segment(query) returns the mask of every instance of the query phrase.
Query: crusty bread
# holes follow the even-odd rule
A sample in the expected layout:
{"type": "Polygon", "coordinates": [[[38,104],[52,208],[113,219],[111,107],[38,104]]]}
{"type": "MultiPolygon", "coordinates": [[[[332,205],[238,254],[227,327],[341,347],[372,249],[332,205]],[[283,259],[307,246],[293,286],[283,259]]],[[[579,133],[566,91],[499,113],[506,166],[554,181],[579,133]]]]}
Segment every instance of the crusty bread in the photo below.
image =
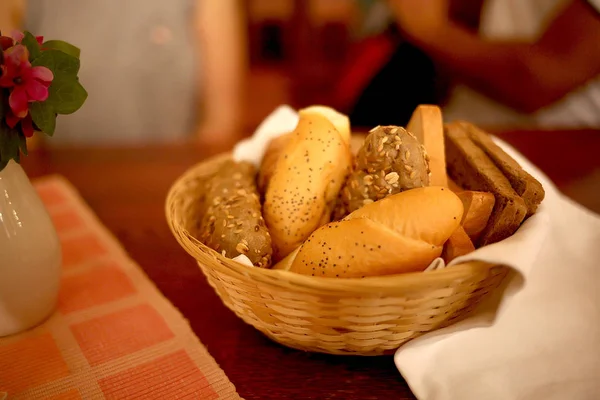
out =
{"type": "Polygon", "coordinates": [[[495,197],[494,209],[476,247],[480,247],[500,241],[512,235],[519,228],[527,213],[527,207],[524,201],[513,189],[509,181],[484,152],[470,138],[462,124],[458,123],[450,123],[445,126],[445,144],[448,175],[459,185],[469,190],[489,192],[493,193],[495,197]]]}
{"type": "Polygon", "coordinates": [[[450,263],[452,261],[456,258],[470,253],[475,250],[474,245],[462,226],[459,226],[452,234],[449,238],[444,245],[443,251],[441,256],[444,260],[446,264],[450,263]]]}
{"type": "Polygon", "coordinates": [[[469,122],[459,121],[463,128],[468,134],[470,138],[477,146],[483,150],[486,154],[503,173],[506,176],[515,192],[524,200],[528,210],[527,216],[534,214],[545,196],[545,192],[540,182],[524,170],[520,165],[492,140],[490,136],[469,122]]]}
{"type": "Polygon", "coordinates": [[[379,200],[387,196],[406,190],[429,185],[429,169],[425,149],[415,136],[401,127],[393,126],[379,126],[372,129],[367,136],[357,154],[353,168],[340,193],[334,216],[334,220],[338,220],[368,203],[379,200]]]}
{"type": "Polygon", "coordinates": [[[325,277],[355,278],[403,273],[424,270],[433,260],[441,255],[444,243],[459,226],[463,212],[462,203],[455,193],[444,187],[425,187],[405,191],[364,206],[340,221],[330,223],[317,229],[297,250],[273,267],[277,269],[285,269],[302,274],[325,277]]]}
{"type": "Polygon", "coordinates": [[[464,211],[463,218],[461,224],[465,231],[472,241],[477,242],[481,234],[487,225],[495,204],[495,198],[493,193],[472,191],[462,191],[457,193],[463,203],[464,211]]]}
{"type": "Polygon", "coordinates": [[[429,167],[431,172],[430,181],[430,185],[435,186],[448,186],[446,168],[444,137],[444,129],[441,109],[437,106],[433,105],[419,105],[413,113],[406,129],[417,137],[420,142],[426,148],[429,159],[429,167]]]}
{"type": "Polygon", "coordinates": [[[279,136],[271,140],[267,146],[260,166],[257,181],[258,190],[261,195],[264,196],[269,181],[275,169],[277,161],[281,152],[286,145],[290,138],[291,133],[287,133],[279,136]]]}
{"type": "Polygon", "coordinates": [[[307,113],[300,116],[299,122],[282,151],[278,159],[266,191],[263,207],[263,214],[273,240],[275,260],[281,259],[298,246],[316,229],[321,225],[328,222],[338,193],[350,170],[351,156],[348,142],[343,139],[329,119],[319,113],[307,113]]]}
{"type": "Polygon", "coordinates": [[[199,222],[199,228],[198,237],[201,242],[226,257],[233,258],[241,254],[246,255],[255,266],[267,268],[271,265],[272,255],[272,245],[270,236],[261,213],[261,206],[255,183],[256,168],[249,162],[236,162],[231,160],[224,163],[216,173],[207,182],[204,192],[204,205],[203,216],[199,222]]]}

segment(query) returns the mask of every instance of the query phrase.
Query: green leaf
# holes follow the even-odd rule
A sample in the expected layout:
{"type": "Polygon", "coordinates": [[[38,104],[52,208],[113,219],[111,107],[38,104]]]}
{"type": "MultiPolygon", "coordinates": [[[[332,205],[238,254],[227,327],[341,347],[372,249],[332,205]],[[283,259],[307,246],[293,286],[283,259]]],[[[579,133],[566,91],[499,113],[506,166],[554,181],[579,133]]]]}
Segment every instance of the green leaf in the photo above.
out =
{"type": "Polygon", "coordinates": [[[20,151],[19,147],[20,139],[21,134],[15,129],[10,128],[2,121],[0,121],[0,158],[3,162],[7,162],[13,159],[18,160],[20,151]]]}
{"type": "Polygon", "coordinates": [[[41,131],[50,136],[54,134],[56,123],[56,114],[51,105],[46,102],[31,102],[29,109],[32,119],[35,124],[41,131]]]}
{"type": "Polygon", "coordinates": [[[87,98],[88,94],[79,81],[71,77],[66,77],[58,75],[60,76],[55,77],[49,89],[49,96],[45,103],[53,109],[57,114],[71,114],[78,110],[83,104],[87,98]]]}
{"type": "Polygon", "coordinates": [[[78,72],[80,67],[80,63],[79,59],[62,51],[56,50],[48,50],[41,53],[41,55],[32,62],[32,66],[44,66],[48,68],[53,72],[55,80],[60,77],[67,77],[76,78],[78,72]]]}
{"type": "MultiPolygon", "coordinates": [[[[20,161],[22,151],[27,156],[27,142],[25,136],[16,128],[10,128],[3,119],[0,119],[0,171],[2,171],[11,160],[15,160],[18,164],[20,161]]],[[[0,112],[2,109],[4,105],[0,104],[0,112]]]]}
{"type": "Polygon", "coordinates": [[[26,31],[25,33],[24,31],[24,37],[21,43],[26,46],[29,52],[30,56],[30,61],[34,60],[40,56],[41,52],[40,46],[36,39],[31,33],[26,31]]]}
{"type": "Polygon", "coordinates": [[[51,40],[43,43],[42,48],[46,50],[52,49],[61,51],[67,54],[79,59],[80,55],[80,49],[72,44],[59,40],[51,40]]]}

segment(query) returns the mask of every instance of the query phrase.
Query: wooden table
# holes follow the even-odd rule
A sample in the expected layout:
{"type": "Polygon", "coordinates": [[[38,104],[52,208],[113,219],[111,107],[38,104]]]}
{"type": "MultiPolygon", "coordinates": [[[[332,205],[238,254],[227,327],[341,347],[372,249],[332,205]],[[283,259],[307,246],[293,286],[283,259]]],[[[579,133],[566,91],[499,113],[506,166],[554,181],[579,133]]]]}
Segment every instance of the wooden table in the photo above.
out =
{"type": "MultiPolygon", "coordinates": [[[[103,222],[116,236],[162,292],[187,318],[195,332],[234,384],[241,396],[247,399],[415,399],[409,388],[395,368],[391,357],[339,357],[306,353],[285,348],[272,342],[243,322],[223,306],[192,259],[178,245],[168,229],[164,215],[164,198],[171,183],[189,167],[218,151],[211,146],[183,146],[124,149],[78,149],[40,150],[30,154],[23,163],[26,171],[33,178],[52,173],[62,174],[70,180],[103,222]]],[[[507,132],[499,135],[517,148],[552,179],[561,190],[568,192],[580,182],[589,182],[571,196],[583,204],[600,205],[600,163],[597,157],[600,146],[600,131],[580,131],[576,132],[507,132]]]]}

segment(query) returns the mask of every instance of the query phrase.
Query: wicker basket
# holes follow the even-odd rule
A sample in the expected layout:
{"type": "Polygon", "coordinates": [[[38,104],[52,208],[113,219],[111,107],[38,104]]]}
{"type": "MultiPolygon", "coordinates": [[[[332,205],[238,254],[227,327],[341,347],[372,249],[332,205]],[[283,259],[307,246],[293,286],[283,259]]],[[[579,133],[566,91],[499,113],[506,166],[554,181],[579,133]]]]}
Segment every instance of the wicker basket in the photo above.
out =
{"type": "Polygon", "coordinates": [[[166,203],[166,212],[169,225],[177,240],[188,253],[195,258],[210,284],[226,306],[240,318],[275,341],[289,347],[307,351],[343,355],[379,355],[392,353],[404,343],[420,335],[449,325],[464,317],[491,291],[498,286],[508,271],[505,267],[479,262],[471,262],[435,271],[358,279],[325,278],[306,276],[286,271],[247,267],[224,257],[200,243],[195,237],[200,217],[199,210],[203,200],[201,185],[231,155],[225,154],[208,160],[192,168],[175,182],[170,191],[166,203]]]}

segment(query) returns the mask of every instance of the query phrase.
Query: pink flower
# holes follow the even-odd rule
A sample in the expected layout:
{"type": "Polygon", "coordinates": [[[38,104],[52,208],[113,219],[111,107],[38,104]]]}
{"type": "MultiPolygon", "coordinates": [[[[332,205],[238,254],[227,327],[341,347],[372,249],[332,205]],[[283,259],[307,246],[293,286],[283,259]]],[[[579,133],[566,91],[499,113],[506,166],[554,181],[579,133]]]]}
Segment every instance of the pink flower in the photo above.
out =
{"type": "MultiPolygon", "coordinates": [[[[6,50],[16,44],[21,44],[24,37],[24,33],[17,31],[13,31],[12,36],[4,36],[0,35],[0,50],[6,50]]],[[[35,36],[36,40],[39,45],[42,46],[44,37],[42,36],[35,36]]]]}
{"type": "MultiPolygon", "coordinates": [[[[21,43],[25,36],[23,32],[15,30],[12,34],[12,38],[14,39],[15,43],[21,43]]],[[[39,45],[42,45],[43,43],[43,36],[36,36],[36,39],[39,45]]]]}
{"type": "Polygon", "coordinates": [[[0,87],[7,88],[12,88],[9,98],[9,106],[16,117],[23,118],[28,114],[28,102],[37,101],[45,101],[48,97],[48,88],[53,79],[53,74],[48,68],[40,66],[32,67],[29,61],[29,53],[26,47],[22,45],[15,45],[4,52],[4,65],[0,65],[0,87]]]}
{"type": "Polygon", "coordinates": [[[32,137],[34,132],[32,119],[31,114],[28,113],[24,118],[20,118],[15,115],[9,107],[6,113],[6,121],[7,125],[11,128],[15,128],[15,127],[20,121],[21,125],[21,130],[26,137],[32,137]]]}
{"type": "MultiPolygon", "coordinates": [[[[13,38],[5,36],[0,36],[0,50],[5,50],[13,46],[14,42],[13,38]]],[[[0,58],[1,60],[1,56],[0,58]]]]}
{"type": "Polygon", "coordinates": [[[12,36],[15,42],[17,43],[21,43],[21,42],[24,38],[24,33],[20,31],[16,30],[15,29],[12,33],[12,36]]]}

